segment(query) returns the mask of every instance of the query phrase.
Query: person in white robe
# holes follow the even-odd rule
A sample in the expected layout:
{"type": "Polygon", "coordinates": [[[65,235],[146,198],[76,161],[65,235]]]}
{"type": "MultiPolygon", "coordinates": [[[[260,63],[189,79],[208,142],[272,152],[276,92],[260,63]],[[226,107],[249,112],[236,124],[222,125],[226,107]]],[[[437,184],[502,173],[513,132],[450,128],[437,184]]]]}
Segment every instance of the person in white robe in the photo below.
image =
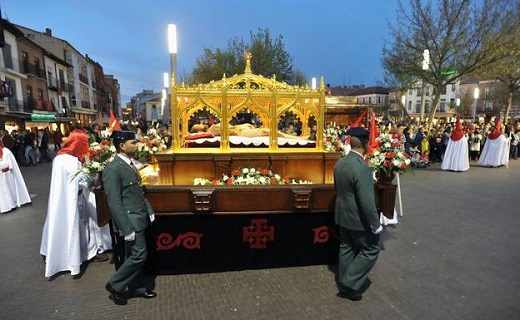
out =
{"type": "Polygon", "coordinates": [[[479,164],[486,166],[493,167],[497,167],[505,165],[508,165],[509,157],[509,145],[510,141],[505,135],[501,127],[500,118],[498,118],[496,123],[491,133],[489,133],[483,147],[479,160],[479,164]]]}
{"type": "Polygon", "coordinates": [[[454,131],[451,135],[445,152],[441,167],[442,170],[455,171],[460,172],[469,170],[470,167],[469,162],[469,147],[467,138],[462,130],[462,126],[460,122],[460,117],[461,116],[457,115],[456,127],[454,131]]]}
{"type": "Polygon", "coordinates": [[[24,180],[16,160],[13,154],[8,148],[4,147],[2,142],[0,139],[0,213],[6,213],[23,205],[31,203],[31,199],[24,180]]]}
{"type": "Polygon", "coordinates": [[[43,231],[40,249],[40,254],[45,257],[45,277],[51,277],[60,272],[69,271],[72,276],[79,275],[82,263],[88,260],[101,261],[108,260],[107,256],[98,255],[111,247],[111,242],[104,241],[103,234],[109,234],[108,226],[103,228],[98,227],[95,212],[95,199],[92,203],[92,194],[89,190],[87,180],[80,170],[84,157],[89,151],[88,139],[85,133],[78,131],[73,131],[53,161],[47,215],[43,231]]]}

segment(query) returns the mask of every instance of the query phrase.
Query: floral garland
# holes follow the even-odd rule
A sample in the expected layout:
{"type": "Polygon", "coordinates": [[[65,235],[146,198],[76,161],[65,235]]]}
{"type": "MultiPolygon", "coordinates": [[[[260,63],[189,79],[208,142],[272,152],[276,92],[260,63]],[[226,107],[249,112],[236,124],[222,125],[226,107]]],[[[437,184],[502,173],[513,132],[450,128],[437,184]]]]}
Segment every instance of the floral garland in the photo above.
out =
{"type": "Polygon", "coordinates": [[[160,136],[155,128],[151,128],[147,131],[146,135],[142,135],[139,140],[138,145],[137,158],[140,159],[149,157],[159,152],[166,150],[166,146],[161,136],[160,136]]]}
{"type": "Polygon", "coordinates": [[[291,179],[285,175],[283,178],[279,175],[272,172],[271,170],[264,168],[259,169],[255,168],[237,168],[239,169],[232,170],[229,175],[225,174],[219,179],[215,179],[211,180],[203,178],[194,178],[194,185],[275,185],[298,184],[312,184],[312,182],[305,180],[306,181],[301,180],[291,179]]]}
{"type": "Polygon", "coordinates": [[[103,140],[99,143],[95,142],[90,145],[90,149],[88,155],[86,155],[85,160],[82,166],[81,170],[84,174],[88,176],[93,177],[98,173],[104,170],[107,164],[112,161],[116,154],[116,150],[109,140],[103,140]]]}
{"type": "Polygon", "coordinates": [[[345,155],[350,151],[349,147],[342,142],[339,133],[337,129],[332,127],[330,128],[324,129],[324,139],[323,137],[325,151],[330,152],[340,152],[344,155],[345,155]]]}
{"type": "Polygon", "coordinates": [[[382,133],[376,140],[379,144],[379,149],[374,151],[368,155],[367,154],[366,160],[368,164],[374,171],[386,174],[394,172],[403,173],[411,170],[411,162],[410,155],[400,148],[400,143],[396,136],[386,133],[382,133]]]}

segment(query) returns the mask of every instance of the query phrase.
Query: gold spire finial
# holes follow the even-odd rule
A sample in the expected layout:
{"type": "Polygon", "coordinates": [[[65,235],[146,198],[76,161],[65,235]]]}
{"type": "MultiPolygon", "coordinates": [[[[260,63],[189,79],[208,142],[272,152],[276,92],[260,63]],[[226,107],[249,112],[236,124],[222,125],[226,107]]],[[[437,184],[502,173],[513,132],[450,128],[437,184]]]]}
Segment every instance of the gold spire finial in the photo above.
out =
{"type": "Polygon", "coordinates": [[[244,57],[246,61],[245,72],[246,73],[252,73],[251,67],[251,63],[252,53],[250,51],[246,50],[244,50],[244,57]]]}

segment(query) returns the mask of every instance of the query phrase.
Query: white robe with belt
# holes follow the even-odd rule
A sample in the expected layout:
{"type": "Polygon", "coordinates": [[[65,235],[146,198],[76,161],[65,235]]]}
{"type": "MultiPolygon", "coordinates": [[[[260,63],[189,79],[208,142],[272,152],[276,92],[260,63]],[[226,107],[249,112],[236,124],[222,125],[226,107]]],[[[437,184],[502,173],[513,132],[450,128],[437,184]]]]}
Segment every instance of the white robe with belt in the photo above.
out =
{"type": "Polygon", "coordinates": [[[0,168],[6,168],[7,172],[0,171],[0,212],[3,213],[31,202],[31,199],[27,189],[26,185],[15,158],[9,149],[4,147],[2,159],[0,161],[0,168]]]}
{"type": "Polygon", "coordinates": [[[99,228],[93,218],[95,214],[89,211],[96,209],[92,204],[91,193],[82,181],[84,177],[80,172],[81,164],[77,158],[68,154],[62,154],[55,157],[53,161],[47,215],[43,231],[40,253],[46,257],[45,276],[50,277],[61,271],[70,271],[71,275],[76,275],[80,273],[80,267],[83,262],[92,258],[98,253],[111,248],[111,243],[105,245],[99,235],[109,232],[107,228],[99,228]]]}

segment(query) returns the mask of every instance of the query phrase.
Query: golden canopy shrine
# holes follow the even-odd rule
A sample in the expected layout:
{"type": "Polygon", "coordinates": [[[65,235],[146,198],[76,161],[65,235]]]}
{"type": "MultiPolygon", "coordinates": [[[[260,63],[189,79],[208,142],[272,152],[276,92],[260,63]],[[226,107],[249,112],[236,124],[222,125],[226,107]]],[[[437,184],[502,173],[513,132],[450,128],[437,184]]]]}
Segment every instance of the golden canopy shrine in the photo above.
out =
{"type": "Polygon", "coordinates": [[[311,181],[318,184],[333,183],[333,167],[340,155],[323,151],[323,132],[325,117],[325,91],[323,77],[317,89],[291,85],[277,81],[274,76],[269,79],[251,72],[251,55],[247,53],[245,73],[204,84],[188,86],[183,83],[178,86],[172,79],[171,88],[172,149],[167,152],[157,155],[159,170],[159,184],[164,185],[192,185],[194,178],[218,178],[235,168],[270,168],[279,175],[311,181]],[[300,129],[297,133],[284,131],[289,125],[300,129]]]}

